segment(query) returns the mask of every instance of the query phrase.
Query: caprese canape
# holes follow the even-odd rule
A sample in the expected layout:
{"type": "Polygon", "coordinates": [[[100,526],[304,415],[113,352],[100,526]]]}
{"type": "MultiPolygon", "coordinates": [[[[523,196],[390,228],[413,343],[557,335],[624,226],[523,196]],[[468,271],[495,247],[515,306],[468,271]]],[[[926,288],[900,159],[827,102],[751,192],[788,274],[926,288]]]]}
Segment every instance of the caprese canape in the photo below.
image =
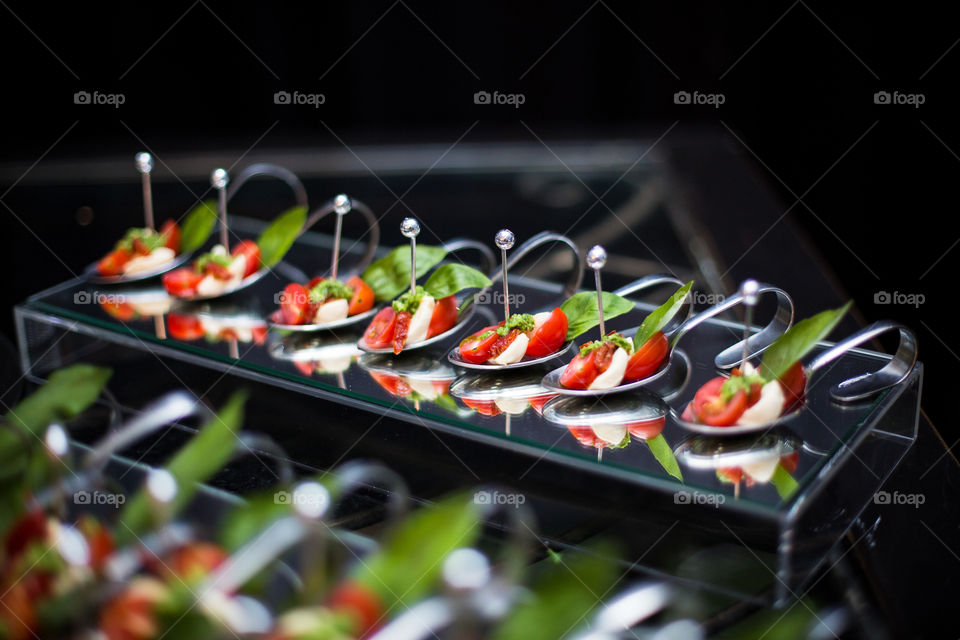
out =
{"type": "Polygon", "coordinates": [[[470,288],[484,288],[491,284],[489,279],[477,270],[462,264],[447,264],[438,268],[424,284],[404,293],[375,315],[358,344],[370,350],[391,349],[397,355],[405,348],[420,343],[451,330],[458,323],[459,313],[456,295],[459,291],[470,288]]]}
{"type": "Polygon", "coordinates": [[[565,342],[569,324],[567,316],[559,306],[552,311],[534,314],[518,313],[512,314],[508,320],[484,328],[465,339],[459,344],[459,356],[466,362],[473,364],[487,363],[497,365],[506,365],[521,361],[524,357],[533,358],[541,358],[557,352],[565,342]]]}
{"type": "Polygon", "coordinates": [[[179,298],[209,298],[224,294],[237,288],[245,278],[257,272],[261,266],[261,250],[256,241],[244,240],[236,245],[230,253],[223,245],[216,245],[208,252],[202,255],[189,266],[173,270],[163,275],[162,282],[168,293],[179,298]]]}
{"type": "Polygon", "coordinates": [[[353,276],[346,283],[333,279],[316,277],[304,285],[293,283],[286,286],[280,297],[280,308],[270,316],[273,321],[287,325],[324,325],[364,313],[373,308],[374,302],[374,291],[359,276],[353,276]]]}
{"type": "Polygon", "coordinates": [[[749,361],[733,371],[729,377],[717,376],[702,385],[680,416],[683,421],[716,427],[737,426],[760,426],[768,424],[793,411],[803,404],[807,380],[802,358],[829,334],[850,307],[850,303],[838,309],[826,311],[797,323],[774,341],[764,353],[761,364],[757,369],[749,361]]]}
{"type": "Polygon", "coordinates": [[[101,276],[126,276],[158,271],[175,260],[180,251],[181,237],[180,228],[174,220],[167,220],[158,231],[150,228],[130,228],[121,240],[117,242],[112,251],[99,260],[96,266],[97,273],[101,276]]]}
{"type": "Polygon", "coordinates": [[[622,384],[635,382],[648,378],[658,370],[670,354],[670,344],[663,331],[681,308],[692,286],[691,281],[675,292],[665,303],[654,310],[645,318],[631,339],[615,331],[611,331],[600,339],[582,345],[578,353],[563,371],[560,377],[560,384],[569,389],[584,390],[602,390],[614,388],[622,384]]]}

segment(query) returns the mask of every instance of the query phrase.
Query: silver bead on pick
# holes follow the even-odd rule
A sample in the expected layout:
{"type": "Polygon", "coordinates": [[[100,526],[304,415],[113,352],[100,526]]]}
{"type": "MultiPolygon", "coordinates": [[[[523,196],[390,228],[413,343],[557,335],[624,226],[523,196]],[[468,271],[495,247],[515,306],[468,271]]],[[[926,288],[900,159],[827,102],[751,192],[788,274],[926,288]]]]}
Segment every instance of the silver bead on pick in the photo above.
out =
{"type": "Polygon", "coordinates": [[[338,266],[341,240],[342,224],[342,217],[351,211],[352,207],[352,203],[349,197],[344,194],[338,194],[333,201],[333,209],[336,214],[335,234],[331,270],[331,277],[336,281],[338,274],[338,266]]]}
{"type": "Polygon", "coordinates": [[[758,302],[759,292],[759,283],[753,279],[747,279],[741,285],[740,291],[745,307],[745,319],[743,341],[742,359],[740,369],[743,376],[745,373],[744,368],[748,361],[749,351],[748,341],[753,321],[754,308],[758,302]]]}
{"type": "Polygon", "coordinates": [[[229,238],[227,222],[227,210],[226,187],[229,181],[229,177],[227,171],[221,168],[217,168],[211,172],[211,186],[219,191],[218,195],[220,224],[220,244],[229,252],[229,238]]]}
{"type": "Polygon", "coordinates": [[[605,266],[607,259],[607,254],[603,247],[596,245],[588,251],[586,259],[587,266],[594,270],[597,295],[600,334],[602,338],[605,334],[604,314],[600,270],[605,266]]]}
{"type": "Polygon", "coordinates": [[[502,263],[502,278],[504,301],[504,314],[505,322],[509,320],[510,314],[509,294],[507,268],[507,250],[511,249],[515,243],[515,236],[513,232],[508,229],[502,229],[495,235],[495,243],[501,251],[502,263]]]}
{"type": "Polygon", "coordinates": [[[141,175],[143,195],[145,226],[150,229],[155,229],[154,215],[152,201],[151,172],[153,168],[153,160],[151,154],[144,152],[138,152],[135,157],[135,162],[137,169],[141,175]]]}
{"type": "Polygon", "coordinates": [[[416,238],[420,232],[420,226],[417,220],[413,218],[405,218],[401,224],[401,231],[402,235],[410,239],[411,243],[411,282],[410,286],[411,294],[416,290],[416,238]]]}

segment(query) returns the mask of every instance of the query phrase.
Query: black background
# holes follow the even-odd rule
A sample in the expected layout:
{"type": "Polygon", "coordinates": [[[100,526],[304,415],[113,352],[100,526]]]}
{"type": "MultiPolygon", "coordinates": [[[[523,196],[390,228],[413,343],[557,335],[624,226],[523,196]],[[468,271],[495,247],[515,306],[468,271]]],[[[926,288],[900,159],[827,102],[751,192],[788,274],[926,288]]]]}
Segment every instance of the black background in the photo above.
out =
{"type": "MultiPolygon", "coordinates": [[[[960,260],[954,182],[960,163],[954,89],[960,57],[960,29],[947,6],[808,2],[732,3],[504,2],[470,3],[380,2],[243,4],[206,1],[191,3],[75,3],[55,6],[18,2],[0,6],[0,49],[4,62],[1,160],[28,169],[35,161],[131,152],[148,144],[157,154],[194,149],[247,148],[269,131],[259,145],[337,146],[344,143],[433,142],[452,144],[477,120],[465,141],[534,140],[522,121],[545,140],[599,136],[658,136],[678,120],[677,133],[705,126],[735,130],[787,209],[802,195],[787,217],[813,237],[868,320],[891,317],[916,328],[928,370],[924,404],[951,445],[960,432],[944,390],[957,365],[952,277],[960,260]],[[278,90],[324,93],[327,102],[317,110],[273,104],[278,90]],[[676,90],[724,93],[726,101],[719,109],[673,104],[676,90]],[[526,102],[519,108],[473,104],[478,90],[524,93],[526,102]],[[122,108],[73,104],[74,91],[123,92],[122,108]],[[873,304],[878,290],[923,294],[927,301],[918,308],[873,304]],[[924,94],[923,106],[873,104],[875,91],[924,94]]],[[[5,245],[17,245],[1,263],[8,275],[14,271],[13,255],[26,256],[34,270],[7,277],[1,303],[6,310],[29,293],[69,275],[24,225],[45,230],[44,241],[55,251],[76,239],[68,225],[49,230],[42,220],[17,220],[1,206],[5,245]]],[[[7,314],[1,327],[8,335],[13,328],[7,314]]],[[[51,203],[71,212],[77,203],[51,203]]]]}

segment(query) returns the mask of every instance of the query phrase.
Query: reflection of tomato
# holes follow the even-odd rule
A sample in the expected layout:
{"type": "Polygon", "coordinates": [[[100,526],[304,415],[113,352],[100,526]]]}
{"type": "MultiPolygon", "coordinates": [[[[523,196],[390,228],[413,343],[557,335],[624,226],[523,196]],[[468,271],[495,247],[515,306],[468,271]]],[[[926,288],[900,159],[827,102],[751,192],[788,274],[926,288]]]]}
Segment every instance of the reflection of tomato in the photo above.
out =
{"type": "Polygon", "coordinates": [[[256,326],[251,331],[253,342],[258,345],[265,344],[268,334],[268,330],[266,326],[256,326]]]}
{"type": "Polygon", "coordinates": [[[167,219],[163,224],[159,232],[164,238],[164,246],[170,249],[176,253],[179,253],[181,240],[181,232],[179,227],[175,221],[171,219],[167,219]]]}
{"type": "Polygon", "coordinates": [[[535,358],[543,357],[555,352],[564,344],[568,327],[568,318],[560,308],[555,308],[547,320],[533,330],[529,337],[529,340],[525,355],[535,358]]]}
{"type": "Polygon", "coordinates": [[[97,270],[100,275],[105,276],[121,275],[123,271],[123,267],[132,257],[131,253],[122,248],[117,248],[109,253],[100,260],[97,265],[97,270]]]}
{"type": "Polygon", "coordinates": [[[657,370],[668,354],[669,348],[669,343],[663,332],[658,332],[649,339],[629,358],[623,378],[626,383],[647,378],[657,370]]]}
{"type": "Polygon", "coordinates": [[[136,311],[132,304],[125,302],[111,302],[105,301],[101,303],[101,308],[110,315],[124,322],[132,320],[136,317],[136,311]]]}
{"type": "Polygon", "coordinates": [[[294,361],[293,364],[303,375],[308,376],[312,375],[315,367],[313,363],[305,361],[294,361]]]}
{"type": "Polygon", "coordinates": [[[698,390],[693,400],[691,409],[698,422],[712,426],[729,426],[734,425],[747,408],[748,400],[747,392],[741,390],[737,391],[728,402],[724,402],[720,395],[721,388],[727,379],[718,376],[710,380],[698,390]]]}
{"type": "Polygon", "coordinates": [[[796,451],[788,455],[781,457],[780,464],[787,473],[791,474],[795,472],[798,465],[799,457],[799,452],[796,451]]]}
{"type": "Polygon", "coordinates": [[[163,274],[162,279],[165,290],[172,295],[182,297],[191,297],[196,295],[196,287],[203,278],[202,274],[198,273],[191,267],[182,267],[163,274]]]}
{"type": "Polygon", "coordinates": [[[174,313],[170,313],[167,317],[167,325],[169,333],[172,337],[178,340],[189,341],[198,339],[204,337],[204,331],[201,320],[194,316],[182,315],[174,313]]]}
{"type": "Polygon", "coordinates": [[[466,338],[460,343],[459,350],[460,355],[463,360],[470,363],[479,364],[486,362],[490,357],[490,349],[498,337],[496,333],[497,325],[493,325],[484,328],[477,332],[466,338]],[[490,333],[487,337],[480,341],[479,337],[485,333],[490,333]]]}
{"type": "Polygon", "coordinates": [[[313,321],[316,309],[315,305],[311,303],[308,291],[301,284],[291,283],[284,288],[280,298],[281,312],[285,324],[294,325],[306,324],[313,321]]]}
{"type": "Polygon", "coordinates": [[[348,315],[351,316],[366,312],[372,308],[374,303],[374,295],[373,291],[360,277],[354,276],[349,279],[346,284],[353,289],[353,295],[349,302],[348,315]]]}
{"type": "Polygon", "coordinates": [[[245,278],[259,270],[260,266],[261,251],[257,243],[251,240],[244,240],[237,244],[230,253],[234,257],[241,255],[246,256],[245,269],[243,276],[245,278]]]}
{"type": "Polygon", "coordinates": [[[363,335],[363,340],[369,347],[377,349],[384,348],[388,346],[392,343],[396,324],[396,314],[391,305],[387,306],[375,315],[373,319],[363,335]]]}
{"type": "Polygon", "coordinates": [[[364,584],[354,581],[348,581],[335,588],[328,601],[327,606],[335,613],[346,613],[352,618],[354,625],[351,631],[353,637],[368,637],[378,626],[385,613],[383,606],[375,591],[364,584]]]}
{"type": "Polygon", "coordinates": [[[448,330],[455,325],[458,318],[458,313],[456,297],[452,295],[440,299],[436,302],[427,331],[427,339],[438,335],[448,330]]]}
{"type": "Polygon", "coordinates": [[[640,421],[632,422],[626,425],[627,429],[631,435],[644,440],[648,440],[653,438],[660,434],[663,430],[665,425],[665,417],[661,417],[640,421]]]}
{"type": "Polygon", "coordinates": [[[550,400],[556,397],[559,394],[546,394],[538,396],[532,397],[528,399],[529,403],[538,414],[542,415],[545,404],[550,400]]]}
{"type": "Polygon", "coordinates": [[[412,390],[409,384],[399,376],[392,374],[370,372],[371,377],[385,390],[392,395],[400,397],[404,397],[410,394],[412,390]]]}
{"type": "Polygon", "coordinates": [[[738,467],[732,467],[728,468],[718,468],[716,471],[717,477],[722,481],[735,484],[740,482],[743,476],[743,471],[738,467]]]}
{"type": "Polygon", "coordinates": [[[588,426],[568,426],[567,428],[574,437],[583,445],[593,447],[602,447],[607,446],[605,442],[598,438],[592,428],[588,426]]]}
{"type": "Polygon", "coordinates": [[[490,416],[496,416],[502,413],[502,411],[496,404],[494,400],[477,400],[462,398],[462,402],[468,407],[483,415],[490,416]]]}

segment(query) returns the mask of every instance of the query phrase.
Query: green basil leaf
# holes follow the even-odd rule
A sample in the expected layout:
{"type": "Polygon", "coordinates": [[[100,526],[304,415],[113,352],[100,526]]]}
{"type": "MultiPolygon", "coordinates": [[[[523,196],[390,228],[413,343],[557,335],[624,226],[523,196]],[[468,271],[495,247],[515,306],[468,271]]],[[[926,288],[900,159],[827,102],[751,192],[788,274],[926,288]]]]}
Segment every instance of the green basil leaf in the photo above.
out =
{"type": "Polygon", "coordinates": [[[476,269],[459,263],[450,263],[440,267],[433,272],[424,285],[426,292],[437,300],[457,293],[462,290],[472,288],[482,288],[492,285],[491,279],[476,269]]]}
{"type": "Polygon", "coordinates": [[[653,310],[644,320],[639,327],[634,337],[634,351],[642,347],[645,343],[670,322],[682,306],[693,285],[692,280],[679,289],[662,305],[653,310]]]}
{"type": "MultiPolygon", "coordinates": [[[[166,467],[177,482],[178,492],[170,508],[172,516],[187,504],[196,492],[199,484],[208,480],[228,462],[236,448],[235,438],[243,422],[243,409],[247,394],[241,391],[233,394],[224,407],[207,422],[188,443],[181,448],[166,467]]],[[[131,543],[153,525],[150,498],[142,488],[125,506],[119,517],[120,525],[115,529],[118,541],[124,544],[131,543]]]]}
{"type": "MultiPolygon", "coordinates": [[[[410,285],[410,246],[399,246],[386,255],[370,264],[364,272],[361,277],[373,290],[377,301],[392,300],[410,285]]],[[[447,251],[442,247],[426,245],[417,245],[417,262],[416,266],[417,278],[421,277],[445,258],[447,251]]]]}
{"type": "Polygon", "coordinates": [[[422,507],[409,516],[389,535],[380,548],[356,567],[353,577],[377,593],[385,611],[391,611],[402,603],[400,610],[412,605],[434,590],[441,576],[443,561],[449,553],[459,548],[472,546],[481,534],[480,513],[473,496],[459,494],[442,500],[434,505],[422,507]],[[417,576],[416,580],[411,581],[411,576],[417,576]]]}
{"type": "MultiPolygon", "coordinates": [[[[586,291],[575,294],[561,305],[561,309],[567,317],[568,323],[567,341],[571,340],[600,324],[597,303],[597,296],[595,292],[586,291]]],[[[605,321],[621,315],[630,311],[634,308],[634,302],[610,292],[602,292],[605,321]]]]}
{"type": "Polygon", "coordinates": [[[305,206],[295,206],[282,213],[269,225],[263,231],[258,238],[257,243],[261,251],[261,264],[267,267],[271,267],[277,264],[284,256],[290,248],[300,233],[305,222],[307,211],[305,206]]]}
{"type": "Polygon", "coordinates": [[[683,477],[677,460],[672,449],[661,433],[654,437],[643,441],[648,445],[651,452],[666,472],[681,482],[683,482],[683,477]]]}
{"type": "Polygon", "coordinates": [[[206,200],[195,206],[185,217],[181,229],[181,253],[190,253],[202,247],[213,231],[218,221],[217,205],[215,200],[206,200]]]}
{"type": "Polygon", "coordinates": [[[785,501],[789,499],[798,488],[798,483],[783,466],[782,463],[778,463],[771,477],[771,481],[774,485],[781,499],[785,501]]]}
{"type": "Polygon", "coordinates": [[[816,315],[798,322],[777,339],[763,354],[760,374],[768,381],[780,379],[794,364],[799,361],[833,330],[852,305],[851,301],[837,309],[824,311],[816,315]]]}

